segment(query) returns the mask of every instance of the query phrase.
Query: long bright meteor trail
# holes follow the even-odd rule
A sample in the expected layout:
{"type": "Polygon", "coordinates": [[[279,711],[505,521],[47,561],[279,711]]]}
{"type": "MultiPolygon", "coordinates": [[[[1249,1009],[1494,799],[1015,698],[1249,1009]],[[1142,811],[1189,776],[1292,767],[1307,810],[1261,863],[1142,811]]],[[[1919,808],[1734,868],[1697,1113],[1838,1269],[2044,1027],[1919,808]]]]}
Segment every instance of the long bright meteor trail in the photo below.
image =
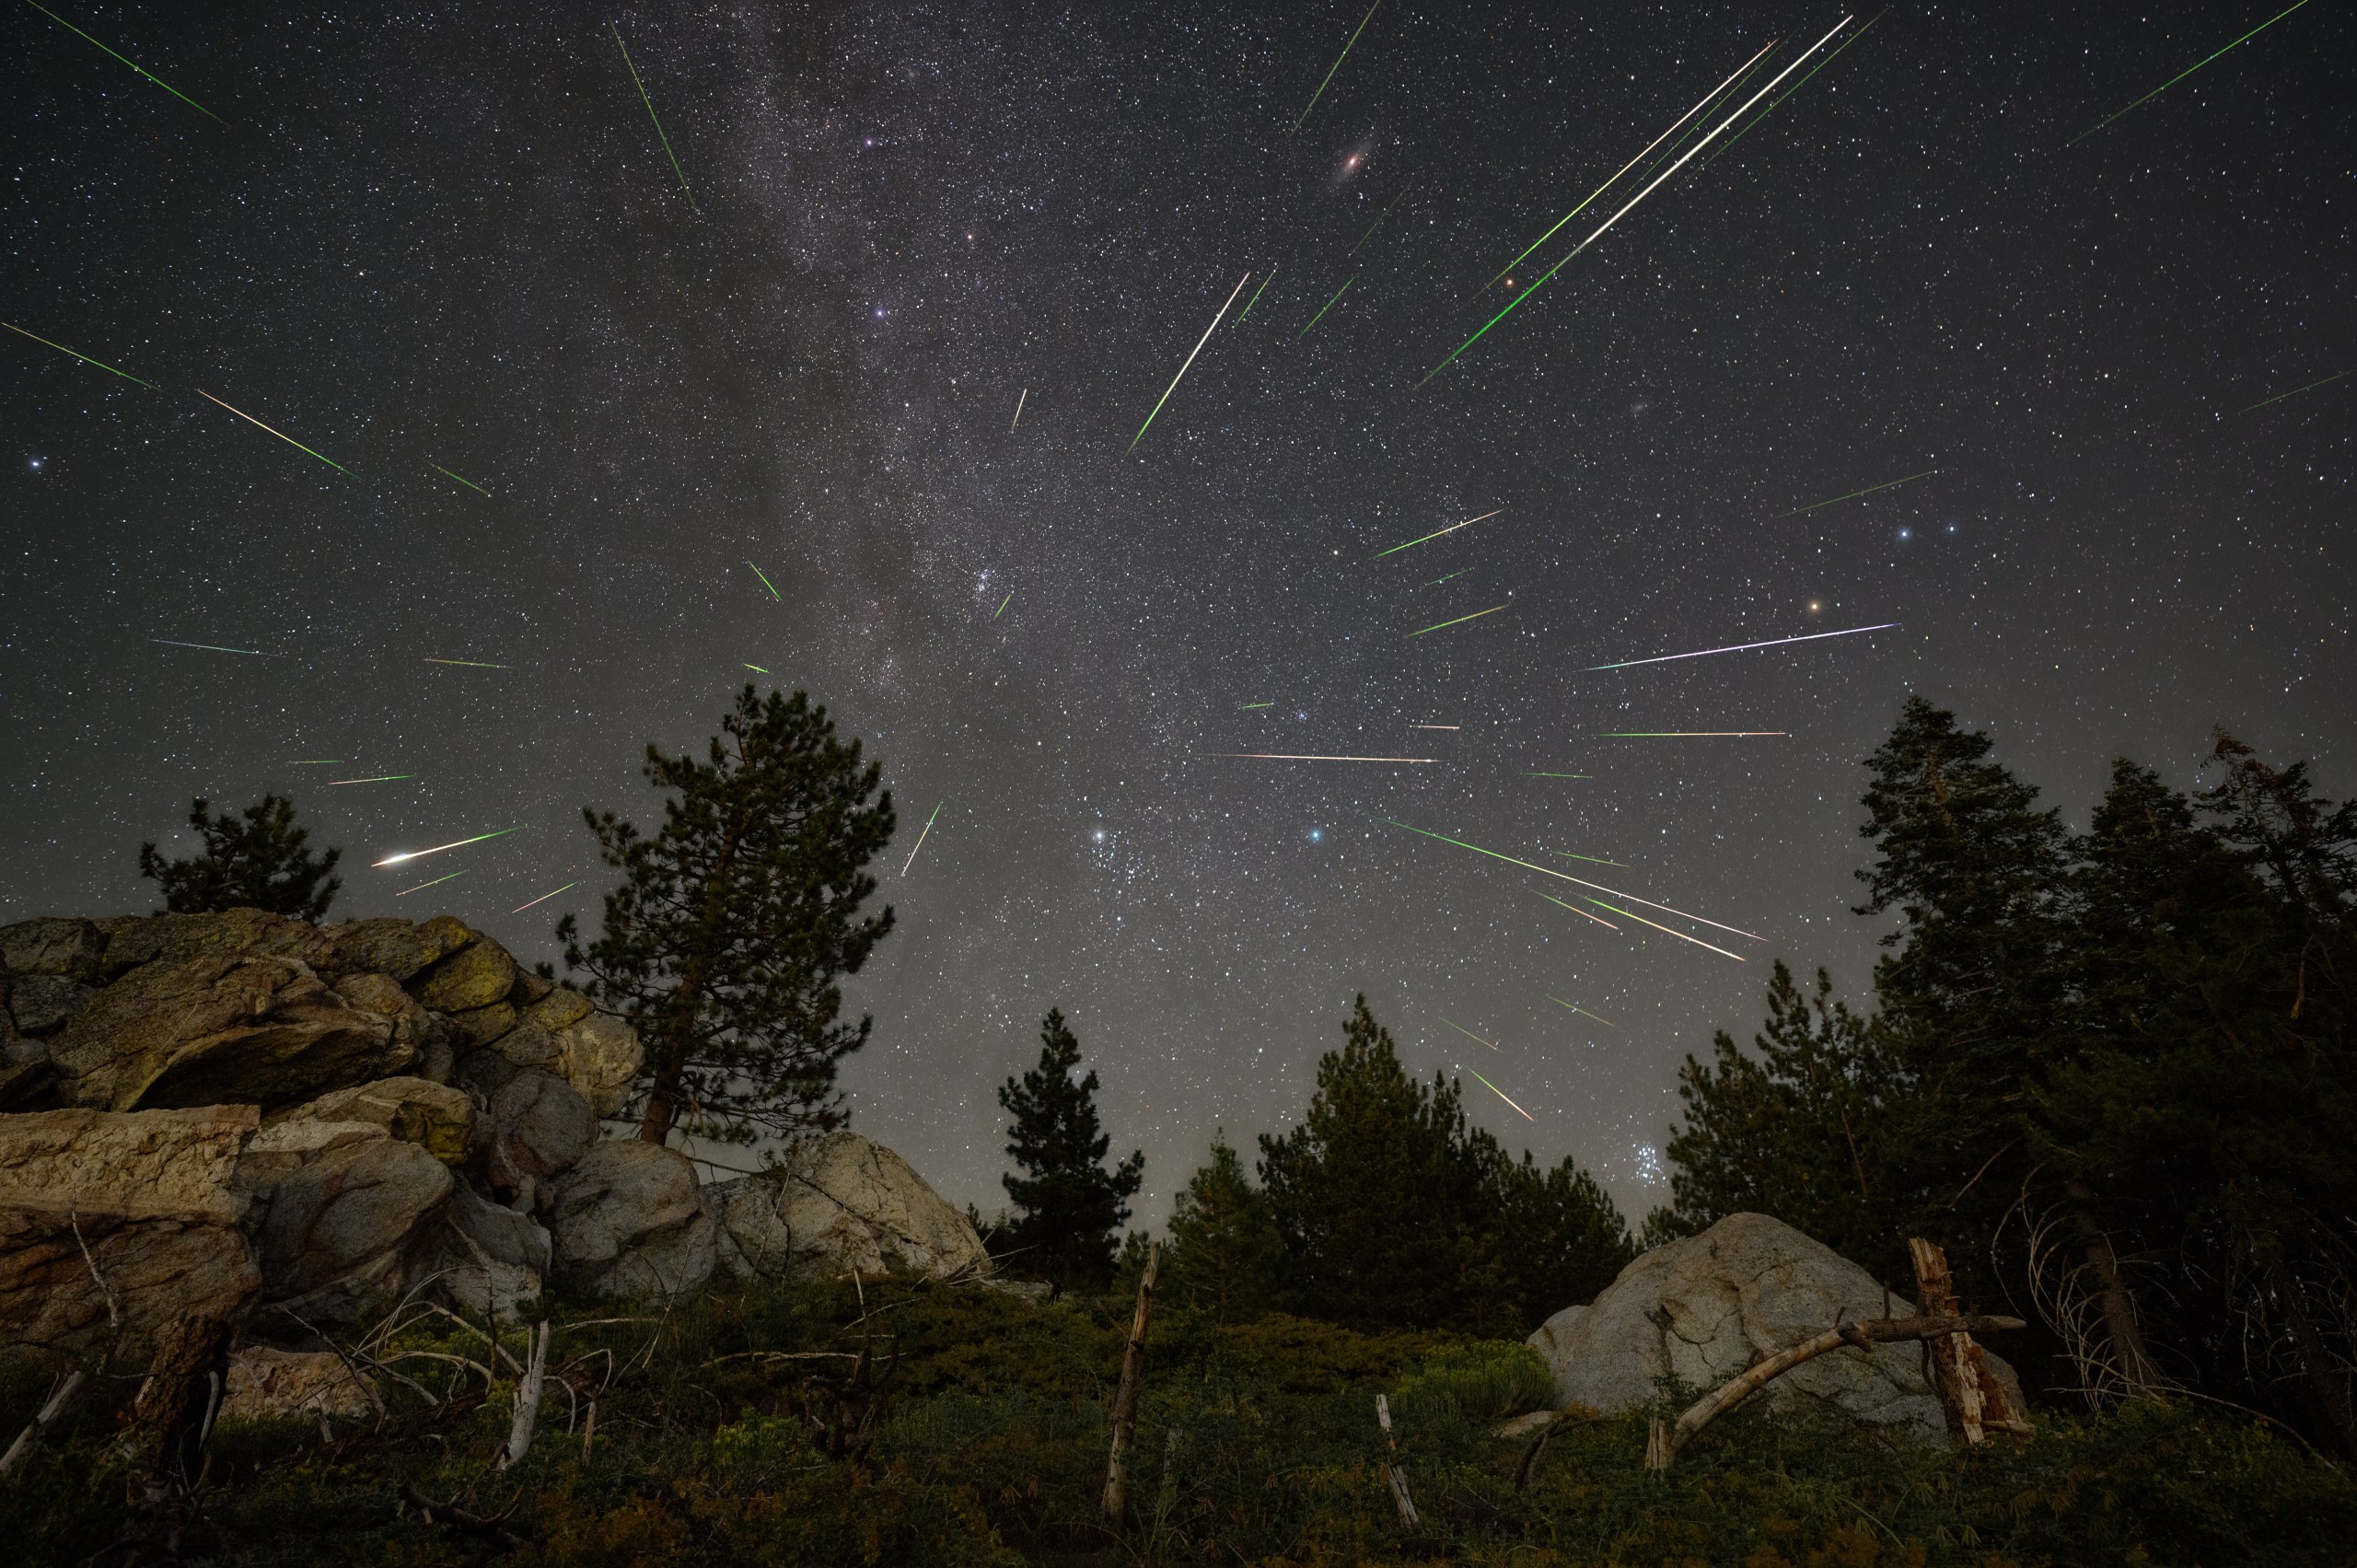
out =
{"type": "Polygon", "coordinates": [[[379,775],[369,777],[338,781],[330,781],[330,787],[381,782],[389,782],[412,778],[417,775],[379,775]]]}
{"type": "Polygon", "coordinates": [[[458,667],[504,669],[511,668],[503,664],[455,659],[429,657],[423,660],[424,662],[458,667]]]}
{"type": "Polygon", "coordinates": [[[1478,612],[1433,625],[1407,634],[1410,638],[1422,636],[1430,633],[1463,623],[1492,613],[1508,607],[1503,604],[1478,612]]]}
{"type": "Polygon", "coordinates": [[[1248,302],[1246,309],[1238,314],[1239,326],[1250,314],[1259,298],[1276,274],[1278,269],[1272,267],[1271,273],[1265,276],[1261,285],[1248,302]]]}
{"type": "Polygon", "coordinates": [[[1606,1020],[1579,1005],[1566,1002],[1549,994],[1548,999],[1573,1011],[1593,1018],[1596,1021],[1617,1028],[1621,1027],[1609,1020],[1606,1020]]]}
{"type": "Polygon", "coordinates": [[[1613,175],[1516,258],[1510,261],[1484,287],[1492,286],[1586,207],[1688,121],[1704,110],[1781,41],[1772,41],[1681,116],[1613,175]]]}
{"type": "Polygon", "coordinates": [[[161,645],[257,656],[280,656],[257,650],[250,650],[166,639],[149,638],[149,642],[161,645]]]}
{"type": "Polygon", "coordinates": [[[772,673],[763,667],[755,666],[746,662],[742,667],[765,675],[772,673]]]}
{"type": "Polygon", "coordinates": [[[616,26],[611,29],[628,69],[646,108],[658,137],[693,211],[700,212],[674,152],[653,108],[651,100],[619,34],[619,29],[616,26]]]}
{"type": "Polygon", "coordinates": [[[1790,732],[1598,732],[1596,738],[1786,738],[1790,732]]]}
{"type": "Polygon", "coordinates": [[[1561,856],[1619,868],[1627,868],[1624,863],[1613,862],[1604,858],[1578,854],[1573,852],[1553,851],[1549,853],[1561,856]]]}
{"type": "Polygon", "coordinates": [[[1527,1111],[1477,1072],[1469,1067],[1464,1069],[1477,1078],[1484,1086],[1489,1088],[1510,1107],[1525,1116],[1526,1120],[1536,1121],[1527,1111]]]}
{"type": "Polygon", "coordinates": [[[1664,170],[1569,252],[1510,302],[1423,378],[1421,386],[1438,374],[1502,319],[1533,296],[1565,265],[1590,246],[1624,215],[1714,140],[1854,19],[1854,14],[1846,17],[1832,29],[1664,170]]]}
{"type": "Polygon", "coordinates": [[[1411,727],[1422,730],[1456,731],[1461,730],[1462,726],[1453,725],[1439,725],[1419,724],[1411,727]]]}
{"type": "Polygon", "coordinates": [[[1268,708],[1275,705],[1271,701],[1241,705],[1238,711],[1249,711],[1268,708]]]}
{"type": "Polygon", "coordinates": [[[1738,961],[1747,961],[1741,956],[1678,932],[1598,900],[1591,898],[1587,901],[1620,915],[1738,961]]]}
{"type": "Polygon", "coordinates": [[[945,802],[937,802],[923,829],[906,863],[904,863],[903,874],[905,877],[912,865],[917,854],[929,832],[932,826],[945,802]]]}
{"type": "Polygon", "coordinates": [[[201,389],[197,389],[198,394],[224,408],[326,464],[349,477],[350,471],[339,464],[261,422],[201,389]]]}
{"type": "Polygon", "coordinates": [[[517,831],[520,828],[509,828],[420,851],[399,853],[371,864],[377,868],[399,864],[517,831]]]}
{"type": "Polygon", "coordinates": [[[1493,1043],[1443,1016],[1441,1021],[1456,1031],[1494,1051],[1502,1049],[1493,1043]]]}
{"type": "Polygon", "coordinates": [[[26,0],[34,8],[154,83],[218,122],[226,123],[220,116],[170,86],[160,78],[32,0],[26,0]]]}
{"type": "MultiPolygon", "coordinates": [[[[1461,522],[1421,538],[1384,550],[1369,559],[1379,559],[1453,532],[1462,528],[1502,514],[1504,508],[1498,508],[1490,513],[1469,518],[1461,522]]],[[[1446,581],[1445,577],[1434,581],[1446,581]]]]}
{"type": "Polygon", "coordinates": [[[1002,602],[993,615],[993,621],[1001,616],[1014,596],[1011,591],[1002,602]]]}
{"type": "Polygon", "coordinates": [[[1010,423],[1010,433],[1019,424],[1020,414],[1025,402],[1028,399],[1028,388],[1023,388],[1018,398],[1018,403],[1010,423]]]}
{"type": "Polygon", "coordinates": [[[1334,294],[1296,336],[1296,342],[1314,327],[1340,298],[1354,280],[1354,273],[1334,294]]]}
{"type": "Polygon", "coordinates": [[[1212,754],[1223,758],[1254,760],[1277,760],[1414,764],[1429,764],[1436,762],[1437,759],[1401,757],[1345,756],[1336,755],[1241,753],[1212,754]]]}
{"type": "Polygon", "coordinates": [[[408,895],[466,875],[466,872],[462,871],[435,878],[399,892],[392,896],[400,897],[408,895]]]}
{"type": "Polygon", "coordinates": [[[437,464],[429,463],[435,470],[455,481],[488,497],[492,494],[487,489],[437,464]]]}
{"type": "Polygon", "coordinates": [[[772,593],[774,599],[782,603],[782,596],[758,566],[749,561],[746,563],[752,569],[767,589],[772,593]]]}
{"type": "Polygon", "coordinates": [[[1248,271],[1239,281],[1206,331],[1182,365],[1173,381],[1156,403],[1132,442],[1130,450],[1133,450],[1176,388],[1230,307],[1236,295],[1239,293],[1249,276],[1248,271]]]}
{"type": "Polygon", "coordinates": [[[2308,0],[2296,0],[2295,4],[2195,64],[2153,90],[2065,144],[2066,148],[2102,129],[2218,58],[2304,6],[2308,0]]]}
{"type": "Polygon", "coordinates": [[[1853,34],[1791,87],[1772,100],[1755,117],[1703,162],[1706,168],[1728,151],[1785,100],[1805,87],[1814,76],[1831,64],[1838,56],[1861,39],[1888,12],[1885,9],[1853,34]]]}
{"type": "Polygon", "coordinates": [[[1419,829],[1395,819],[1377,818],[1378,821],[1460,847],[1585,888],[1610,894],[1732,934],[1764,942],[1767,938],[1755,934],[1595,883],[1447,836],[1419,829]]]}
{"type": "Polygon", "coordinates": [[[1318,101],[1354,44],[1357,38],[1379,5],[1381,0],[1375,0],[1347,41],[1343,50],[1329,71],[1292,129],[1297,131],[1318,101]]]}
{"type": "Polygon", "coordinates": [[[2348,377],[2352,372],[2343,371],[2279,395],[2268,398],[2236,412],[2240,413],[2246,413],[2348,377]]]}
{"type": "Polygon", "coordinates": [[[1536,889],[1531,889],[1536,895],[1557,906],[1618,933],[1620,929],[1585,910],[1536,889]]]}
{"type": "Polygon", "coordinates": [[[1878,623],[1874,625],[1715,648],[1669,656],[1663,656],[1586,668],[1590,673],[1663,662],[1667,662],[1739,651],[1745,651],[1868,633],[1898,627],[1901,623],[1878,623]]]}
{"type": "Polygon", "coordinates": [[[1875,485],[1797,508],[1784,516],[1796,516],[1843,501],[1873,494],[1938,473],[1938,469],[1921,472],[1875,485]]]}
{"type": "Polygon", "coordinates": [[[517,907],[510,913],[520,912],[579,885],[577,881],[566,885],[517,907]]]}
{"type": "Polygon", "coordinates": [[[86,363],[151,389],[157,389],[154,385],[96,359],[10,324],[0,322],[9,330],[86,363]]]}

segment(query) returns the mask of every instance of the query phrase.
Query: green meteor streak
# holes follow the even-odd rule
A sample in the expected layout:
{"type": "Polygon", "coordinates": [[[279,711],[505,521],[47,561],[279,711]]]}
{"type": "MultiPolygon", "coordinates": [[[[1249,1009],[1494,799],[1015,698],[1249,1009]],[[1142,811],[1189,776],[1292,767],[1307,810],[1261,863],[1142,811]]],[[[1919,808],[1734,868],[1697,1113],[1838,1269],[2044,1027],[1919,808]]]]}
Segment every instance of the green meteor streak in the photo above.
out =
{"type": "Polygon", "coordinates": [[[429,463],[430,467],[488,497],[493,494],[478,484],[437,464],[429,463]]]}
{"type": "Polygon", "coordinates": [[[1292,129],[1297,131],[1323,93],[1355,42],[1357,38],[1379,5],[1381,0],[1375,0],[1333,64],[1292,129]]]}
{"type": "Polygon", "coordinates": [[[350,471],[339,464],[250,415],[198,389],[198,396],[203,397],[273,435],[282,440],[343,473],[350,476],[350,471]]]}
{"type": "Polygon", "coordinates": [[[1448,574],[1439,578],[1430,580],[1419,586],[1435,586],[1452,579],[1457,576],[1465,575],[1469,572],[1472,568],[1465,568],[1454,573],[1448,574]]]}
{"type": "MultiPolygon", "coordinates": [[[[1498,508],[1490,513],[1479,516],[1420,538],[1378,552],[1373,559],[1378,559],[1443,536],[1464,527],[1501,514],[1504,508],[1498,508]]],[[[1445,577],[1433,582],[1439,582],[1448,580],[1445,577]]],[[[1461,575],[1461,572],[1448,575],[1452,576],[1461,575]]]]}
{"type": "Polygon", "coordinates": [[[467,873],[462,871],[433,879],[395,894],[396,897],[401,897],[463,876],[467,873]]]}
{"type": "Polygon", "coordinates": [[[1239,711],[1250,711],[1268,708],[1274,706],[1272,701],[1242,705],[1239,711]]]}
{"type": "Polygon", "coordinates": [[[2165,90],[2235,47],[2304,6],[2309,0],[2296,0],[2295,4],[2185,70],[2145,95],[2066,143],[2066,149],[2091,135],[2165,90]]]}
{"type": "Polygon", "coordinates": [[[511,668],[503,664],[490,663],[480,661],[428,657],[424,662],[470,668],[480,668],[504,669],[511,668]]]}
{"type": "Polygon", "coordinates": [[[1473,1075],[1494,1094],[1520,1114],[1524,1115],[1526,1120],[1536,1121],[1529,1114],[1475,1070],[1468,1067],[1464,1069],[1473,1075]]]}
{"type": "Polygon", "coordinates": [[[1493,1043],[1443,1016],[1441,1021],[1456,1031],[1494,1051],[1501,1049],[1493,1043]]]}
{"type": "Polygon", "coordinates": [[[1599,1022],[1617,1028],[1620,1027],[1609,1020],[1606,1020],[1584,1008],[1548,994],[1548,999],[1573,1011],[1593,1018],[1599,1022]]]}
{"type": "Polygon", "coordinates": [[[1592,779],[1595,775],[1562,772],[1526,771],[1525,776],[1551,777],[1572,779],[1592,779]]]}
{"type": "Polygon", "coordinates": [[[1508,607],[1503,604],[1481,611],[1433,625],[1407,634],[1411,638],[1421,636],[1433,632],[1480,618],[1508,607]]]}
{"type": "Polygon", "coordinates": [[[509,828],[421,851],[399,853],[373,864],[376,868],[403,863],[453,848],[461,847],[517,831],[521,828],[509,828]]]}
{"type": "Polygon", "coordinates": [[[328,760],[305,760],[294,761],[289,765],[343,765],[345,760],[326,759],[328,760]]]}
{"type": "Polygon", "coordinates": [[[1601,858],[1558,851],[1551,853],[1563,857],[1575,859],[1589,863],[1626,868],[1625,865],[1601,858]]]}
{"type": "Polygon", "coordinates": [[[26,0],[34,8],[144,76],[219,122],[226,123],[217,114],[169,86],[153,74],[32,0],[26,0]]]}
{"type": "Polygon", "coordinates": [[[1598,732],[1597,738],[1735,738],[1785,737],[1789,732],[1598,732]]]}
{"type": "Polygon", "coordinates": [[[1751,121],[1739,130],[1706,159],[1701,167],[1706,168],[1769,115],[1785,99],[1806,85],[1808,81],[1832,63],[1835,58],[1858,40],[1887,14],[1887,9],[1868,22],[1793,87],[1771,100],[1751,121]]]}
{"type": "Polygon", "coordinates": [[[700,212],[674,152],[653,108],[651,100],[619,34],[618,25],[612,30],[628,69],[646,108],[658,137],[680,183],[683,192],[687,194],[692,211],[700,212]]]}
{"type": "Polygon", "coordinates": [[[946,801],[937,803],[933,812],[929,817],[903,868],[903,877],[907,875],[941,809],[946,801]]]}
{"type": "Polygon", "coordinates": [[[1354,273],[1329,300],[1296,336],[1296,341],[1318,324],[1318,321],[1338,300],[1354,280],[1354,273]]]}
{"type": "Polygon", "coordinates": [[[765,675],[772,673],[762,667],[752,665],[745,662],[742,667],[765,675]]]}
{"type": "Polygon", "coordinates": [[[1380,225],[1413,188],[1411,184],[1404,188],[1383,210],[1346,254],[1353,255],[1366,241],[1380,225]]]}
{"type": "Polygon", "coordinates": [[[1238,320],[1239,327],[1248,315],[1261,295],[1276,274],[1278,269],[1272,268],[1249,300],[1244,311],[1239,313],[1238,320]]]}
{"type": "Polygon", "coordinates": [[[250,650],[166,639],[149,638],[150,642],[161,645],[258,656],[279,656],[258,650],[250,650]]]}
{"type": "Polygon", "coordinates": [[[157,389],[154,385],[110,366],[8,323],[0,322],[0,326],[6,326],[9,330],[84,362],[151,389],[157,389]]]}
{"type": "Polygon", "coordinates": [[[1872,494],[1942,471],[1934,469],[1881,483],[1798,508],[1785,516],[1796,516],[1840,502],[1872,494]]]}
{"type": "Polygon", "coordinates": [[[772,592],[773,598],[782,603],[782,596],[758,566],[749,561],[746,563],[753,570],[768,590],[772,592]]]}
{"type": "MultiPolygon", "coordinates": [[[[1468,849],[1490,857],[1585,888],[1606,892],[1664,911],[1678,917],[1760,941],[1767,940],[1758,935],[1701,917],[1598,884],[1588,883],[1583,879],[1551,868],[1542,866],[1475,845],[1461,840],[1419,829],[1395,819],[1376,818],[1373,819],[1430,838],[1468,849]]],[[[1671,931],[1673,935],[1683,935],[1671,931]]]]}
{"type": "Polygon", "coordinates": [[[2251,412],[2348,377],[2351,372],[2344,371],[2287,392],[2265,399],[2237,412],[2238,414],[2251,412]]]}
{"type": "Polygon", "coordinates": [[[993,615],[993,621],[1003,614],[1004,610],[1011,601],[1014,592],[1010,592],[1002,602],[993,615]]]}
{"type": "Polygon", "coordinates": [[[389,782],[414,778],[417,775],[380,775],[372,777],[340,781],[331,781],[330,787],[353,784],[359,784],[377,782],[389,782]]]}

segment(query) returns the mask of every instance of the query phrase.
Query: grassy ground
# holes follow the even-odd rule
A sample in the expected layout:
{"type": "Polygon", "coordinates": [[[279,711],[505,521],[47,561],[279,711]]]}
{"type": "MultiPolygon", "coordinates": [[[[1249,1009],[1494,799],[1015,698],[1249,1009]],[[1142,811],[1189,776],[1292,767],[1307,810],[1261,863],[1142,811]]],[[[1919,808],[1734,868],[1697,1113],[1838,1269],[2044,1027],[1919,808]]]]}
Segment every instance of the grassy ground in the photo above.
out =
{"type": "MultiPolygon", "coordinates": [[[[443,1357],[488,1360],[482,1338],[446,1320],[412,1326],[377,1353],[418,1387],[394,1389],[389,1418],[322,1436],[315,1423],[226,1426],[215,1438],[201,1548],[221,1563],[897,1564],[1461,1562],[1861,1568],[1887,1565],[2347,1563],[2357,1537],[2357,1485],[2278,1435],[2219,1413],[2150,1405],[2093,1422],[2044,1413],[2037,1437],[1961,1455],[1748,1410],[1713,1426],[1664,1478],[1643,1472],[1643,1419],[1634,1415],[1575,1426],[1552,1440],[1527,1492],[1513,1484],[1523,1446],[1491,1435],[1500,1416],[1538,1402],[1545,1383],[1527,1350],[1411,1333],[1364,1334],[1284,1317],[1225,1329],[1178,1312],[1157,1319],[1125,1529],[1112,1534],[1097,1523],[1126,1303],[1033,1305],[979,1289],[873,1283],[705,1299],[653,1320],[594,1323],[611,1309],[560,1303],[551,1365],[566,1367],[527,1460],[502,1475],[489,1462],[506,1436],[513,1391],[443,1357]],[[1404,1536],[1381,1478],[1372,1395],[1390,1393],[1422,1529],[1404,1536]],[[492,1516],[523,1541],[514,1549],[420,1516],[401,1487],[492,1516]],[[598,1439],[585,1458],[580,1432],[595,1395],[598,1439]]],[[[112,1411],[93,1400],[67,1436],[0,1489],[0,1537],[14,1562],[85,1562],[114,1538],[124,1491],[107,1456],[112,1411]]],[[[42,1380],[22,1370],[0,1388],[0,1431],[12,1432],[41,1397],[42,1380]]]]}

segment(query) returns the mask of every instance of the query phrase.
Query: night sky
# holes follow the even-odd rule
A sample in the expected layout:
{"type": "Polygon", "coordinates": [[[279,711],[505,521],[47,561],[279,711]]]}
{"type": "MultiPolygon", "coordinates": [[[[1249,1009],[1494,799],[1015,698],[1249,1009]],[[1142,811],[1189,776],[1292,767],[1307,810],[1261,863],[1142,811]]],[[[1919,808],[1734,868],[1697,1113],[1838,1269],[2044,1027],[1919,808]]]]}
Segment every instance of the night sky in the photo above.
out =
{"type": "Polygon", "coordinates": [[[1153,1219],[1223,1125],[1239,1144],[1295,1117],[1358,990],[1417,1071],[1478,1070],[1535,1120],[1466,1080],[1470,1113],[1514,1146],[1588,1162],[1634,1219],[1661,1200],[1677,1063],[1724,1026],[1748,1037],[1774,957],[1864,990],[1878,927],[1856,915],[1860,764],[1911,691],[1955,709],[2080,825],[2116,752],[2189,785],[2214,722],[2351,790],[2351,378],[2250,405],[2352,369],[2351,8],[2316,0],[2075,145],[2070,140],[2281,8],[1894,8],[1756,128],[1711,145],[1437,377],[1425,373],[1651,178],[1639,168],[1494,288],[1491,275],[1773,37],[1747,97],[1843,16],[1791,3],[1573,8],[1385,0],[1299,128],[1361,6],[456,6],[321,10],[59,3],[51,8],[220,117],[217,122],[24,4],[0,14],[7,72],[0,319],[156,384],[152,389],[0,332],[0,920],[154,908],[136,846],[175,841],[189,801],[285,793],[345,864],[338,916],[453,912],[536,960],[568,908],[594,923],[602,881],[580,807],[658,818],[641,749],[702,747],[746,679],[807,689],[884,763],[901,830],[877,870],[900,923],[853,988],[877,1036],[844,1069],[855,1129],[895,1146],[955,1202],[1003,1202],[997,1082],[1031,1062],[1051,1005],[1074,1021],[1117,1151],[1144,1146],[1153,1219]],[[1596,894],[1741,956],[1741,963],[1591,905],[1618,933],[1537,896],[1583,890],[1379,821],[1442,832],[1759,935],[1759,942],[1596,894]],[[1887,622],[1895,630],[1619,670],[1590,666],[1887,622]],[[1248,281],[1134,451],[1132,437],[1240,278],[1248,281]],[[1429,765],[1233,760],[1225,751],[1434,758],[1429,765]],[[507,836],[380,871],[379,856],[514,827],[507,836]],[[617,45],[618,28],[693,195],[690,204],[617,45]],[[1747,738],[1598,739],[1612,731],[1789,731],[1747,738]],[[198,395],[203,390],[346,468],[342,473],[198,395]]]}

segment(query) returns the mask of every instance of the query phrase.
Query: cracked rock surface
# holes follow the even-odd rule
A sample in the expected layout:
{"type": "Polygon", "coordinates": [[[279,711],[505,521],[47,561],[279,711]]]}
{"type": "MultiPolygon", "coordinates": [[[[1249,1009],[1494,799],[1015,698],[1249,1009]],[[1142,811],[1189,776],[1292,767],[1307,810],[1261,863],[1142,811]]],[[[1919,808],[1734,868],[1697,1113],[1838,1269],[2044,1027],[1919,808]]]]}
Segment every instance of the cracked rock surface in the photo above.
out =
{"type": "Polygon", "coordinates": [[[941,1276],[988,1271],[988,1257],[970,1221],[939,1196],[896,1152],[845,1130],[790,1148],[773,1172],[712,1186],[708,1196],[720,1223],[721,1266],[743,1277],[772,1277],[816,1265],[873,1272],[891,1268],[941,1276]]]}

